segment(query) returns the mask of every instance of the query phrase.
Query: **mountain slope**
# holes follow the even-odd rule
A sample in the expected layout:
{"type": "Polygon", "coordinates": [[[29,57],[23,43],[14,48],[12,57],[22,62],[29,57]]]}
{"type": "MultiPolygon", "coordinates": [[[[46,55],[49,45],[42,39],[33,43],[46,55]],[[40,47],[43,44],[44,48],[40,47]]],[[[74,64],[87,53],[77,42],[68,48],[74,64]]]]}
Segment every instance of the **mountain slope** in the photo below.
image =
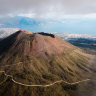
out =
{"type": "MultiPolygon", "coordinates": [[[[58,37],[52,34],[42,33],[34,33],[27,31],[22,30],[13,34],[0,42],[0,69],[1,71],[5,71],[6,74],[11,75],[12,75],[15,81],[20,82],[26,84],[47,84],[60,80],[64,80],[68,82],[74,82],[85,79],[90,75],[85,76],[87,75],[85,74],[90,74],[91,71],[92,73],[92,69],[87,65],[88,63],[89,56],[88,56],[84,53],[78,48],[70,44],[58,37]]],[[[52,86],[53,93],[48,93],[51,89],[49,88],[38,88],[22,87],[21,85],[15,84],[11,81],[11,78],[8,78],[7,82],[6,80],[6,83],[1,84],[2,91],[1,89],[0,94],[3,94],[3,96],[8,96],[7,93],[10,96],[40,96],[41,92],[39,91],[43,90],[42,91],[46,92],[41,96],[56,96],[56,93],[61,96],[63,96],[66,94],[70,96],[70,92],[69,92],[64,89],[67,86],[60,84],[59,87],[56,85],[55,84],[53,88],[52,86]],[[7,92],[5,92],[6,87],[7,89],[9,85],[10,87],[10,91],[9,88],[7,92]],[[62,91],[60,92],[56,90],[58,89],[58,90],[62,91]],[[14,95],[12,93],[14,90],[14,95]],[[55,89],[54,89],[56,86],[57,89],[55,89]],[[47,90],[47,91],[43,91],[45,90],[47,90]],[[32,95],[27,95],[30,94],[32,95]],[[47,95],[50,94],[52,95],[47,95]]],[[[3,74],[3,78],[5,78],[3,73],[0,76],[2,76],[3,74]]],[[[74,87],[71,91],[73,90],[74,92],[74,87]]],[[[70,87],[69,90],[70,91],[70,87]]]]}

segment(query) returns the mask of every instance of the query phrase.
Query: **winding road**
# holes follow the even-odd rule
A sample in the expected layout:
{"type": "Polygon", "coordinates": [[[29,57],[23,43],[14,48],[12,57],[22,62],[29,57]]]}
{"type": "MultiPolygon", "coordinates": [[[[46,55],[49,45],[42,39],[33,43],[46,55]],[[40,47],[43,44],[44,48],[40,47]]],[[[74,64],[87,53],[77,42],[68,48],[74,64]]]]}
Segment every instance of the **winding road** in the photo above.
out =
{"type": "MultiPolygon", "coordinates": [[[[71,83],[63,80],[59,80],[54,82],[50,84],[44,85],[40,85],[36,84],[38,85],[33,84],[33,85],[26,84],[19,82],[15,81],[12,75],[9,75],[4,72],[6,71],[0,71],[0,73],[4,73],[5,76],[10,77],[11,77],[12,82],[14,82],[16,84],[24,86],[33,87],[49,87],[56,84],[64,82],[63,83],[70,85],[73,85],[78,84],[84,82],[90,81],[92,79],[87,79],[75,82],[71,83]]],[[[19,64],[24,63],[22,62],[18,62],[20,63],[10,65],[0,66],[2,68],[3,67],[7,67],[19,64]]],[[[4,83],[6,80],[3,81],[3,82],[4,83]]],[[[1,82],[0,84],[1,86],[1,82]]]]}
{"type": "MultiPolygon", "coordinates": [[[[23,85],[21,86],[34,87],[49,87],[58,83],[62,83],[63,82],[69,85],[73,85],[78,84],[84,82],[90,81],[92,79],[87,79],[76,82],[72,83],[67,82],[63,80],[56,81],[50,84],[44,85],[30,85],[18,82],[13,79],[13,76],[9,75],[6,74],[5,71],[0,71],[0,73],[4,73],[5,76],[10,77],[11,77],[12,82],[14,82],[16,84],[23,85]]],[[[1,84],[0,83],[0,85],[1,85],[1,84]]]]}
{"type": "Polygon", "coordinates": [[[15,65],[22,64],[24,62],[20,62],[15,64],[9,65],[0,66],[2,68],[3,67],[7,67],[15,65]]]}

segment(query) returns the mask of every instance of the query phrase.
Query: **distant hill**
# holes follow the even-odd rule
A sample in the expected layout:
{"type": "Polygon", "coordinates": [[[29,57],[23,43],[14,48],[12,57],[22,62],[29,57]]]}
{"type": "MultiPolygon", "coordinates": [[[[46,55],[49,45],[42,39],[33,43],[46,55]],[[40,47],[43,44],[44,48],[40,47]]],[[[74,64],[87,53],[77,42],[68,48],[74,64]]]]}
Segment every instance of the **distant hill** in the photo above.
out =
{"type": "MultiPolygon", "coordinates": [[[[94,36],[94,35],[92,36],[92,35],[88,35],[88,34],[72,34],[72,33],[55,32],[55,34],[62,38],[62,39],[64,39],[64,40],[70,40],[70,39],[78,39],[78,38],[81,38],[81,39],[93,39],[96,40],[96,36],[94,36]]],[[[54,33],[54,32],[53,32],[54,33]]]]}
{"type": "Polygon", "coordinates": [[[94,54],[95,56],[96,52],[96,36],[94,36],[86,34],[76,34],[62,33],[54,33],[56,34],[62,38],[64,40],[82,49],[89,54],[94,54]]]}

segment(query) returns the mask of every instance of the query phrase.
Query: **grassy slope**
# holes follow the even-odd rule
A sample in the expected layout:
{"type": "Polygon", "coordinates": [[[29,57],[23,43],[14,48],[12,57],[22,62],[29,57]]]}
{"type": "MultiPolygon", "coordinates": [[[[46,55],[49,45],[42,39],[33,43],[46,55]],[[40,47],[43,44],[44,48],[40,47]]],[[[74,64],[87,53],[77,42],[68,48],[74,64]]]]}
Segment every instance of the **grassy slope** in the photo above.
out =
{"type": "MultiPolygon", "coordinates": [[[[5,70],[7,74],[9,74],[13,75],[15,80],[28,84],[47,84],[55,81],[60,80],[62,79],[71,82],[73,82],[84,79],[83,78],[82,73],[86,73],[90,72],[89,68],[85,67],[87,66],[88,59],[82,54],[77,51],[79,50],[75,51],[70,54],[65,55],[65,54],[50,57],[50,58],[49,62],[48,60],[41,59],[43,58],[27,57],[23,58],[24,63],[16,66],[11,67],[7,67],[2,70],[5,70]],[[14,71],[13,69],[14,67],[14,71]]],[[[0,91],[0,95],[7,96],[72,96],[72,94],[75,90],[78,87],[76,86],[69,86],[69,87],[64,84],[60,84],[56,85],[46,88],[38,88],[32,87],[32,88],[20,86],[20,85],[13,84],[11,80],[7,80],[6,83],[2,84],[0,87],[0,89],[3,89],[0,91]],[[6,90],[8,91],[5,91],[6,90]]]]}

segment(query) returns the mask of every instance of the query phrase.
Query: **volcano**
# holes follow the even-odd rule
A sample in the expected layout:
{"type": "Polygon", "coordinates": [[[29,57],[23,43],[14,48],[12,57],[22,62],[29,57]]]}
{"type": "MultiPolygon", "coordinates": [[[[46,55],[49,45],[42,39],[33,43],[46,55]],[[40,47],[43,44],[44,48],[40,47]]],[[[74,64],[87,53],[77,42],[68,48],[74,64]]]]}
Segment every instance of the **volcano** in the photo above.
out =
{"type": "Polygon", "coordinates": [[[11,50],[11,55],[13,52],[13,55],[17,55],[15,54],[18,53],[20,53],[20,55],[31,56],[36,56],[37,58],[37,54],[39,56],[47,57],[53,55],[64,53],[68,52],[67,51],[67,50],[71,50],[76,47],[74,47],[70,44],[66,42],[65,42],[58,37],[54,35],[45,33],[34,33],[27,31],[21,30],[23,31],[19,31],[5,39],[5,40],[2,41],[0,46],[2,46],[1,50],[0,50],[1,52],[0,53],[5,52],[5,51],[10,52],[11,50]],[[9,45],[4,45],[3,47],[3,44],[7,44],[9,45]],[[14,52],[16,51],[16,53],[14,52]],[[47,55],[49,56],[46,56],[47,55]]]}
{"type": "MultiPolygon", "coordinates": [[[[91,72],[91,70],[88,66],[89,55],[85,54],[82,50],[63,40],[57,36],[53,34],[46,33],[40,32],[42,33],[33,33],[29,31],[24,30],[20,30],[1,41],[0,42],[0,70],[5,72],[7,74],[12,76],[16,82],[21,82],[19,83],[33,85],[40,84],[44,85],[45,84],[49,84],[56,81],[60,80],[64,80],[67,82],[75,82],[79,80],[84,80],[82,79],[87,78],[86,74],[91,72]]],[[[52,86],[54,87],[48,88],[28,87],[16,84],[13,81],[12,83],[12,78],[9,78],[10,76],[9,77],[4,75],[4,73],[1,73],[0,75],[2,78],[0,81],[1,82],[5,81],[2,85],[0,82],[0,96],[64,96],[66,95],[70,96],[70,90],[73,91],[69,88],[66,92],[65,88],[66,89],[62,84],[56,85],[52,86]],[[7,89],[7,91],[4,90],[7,89]],[[50,91],[53,90],[53,92],[50,91]]]]}

